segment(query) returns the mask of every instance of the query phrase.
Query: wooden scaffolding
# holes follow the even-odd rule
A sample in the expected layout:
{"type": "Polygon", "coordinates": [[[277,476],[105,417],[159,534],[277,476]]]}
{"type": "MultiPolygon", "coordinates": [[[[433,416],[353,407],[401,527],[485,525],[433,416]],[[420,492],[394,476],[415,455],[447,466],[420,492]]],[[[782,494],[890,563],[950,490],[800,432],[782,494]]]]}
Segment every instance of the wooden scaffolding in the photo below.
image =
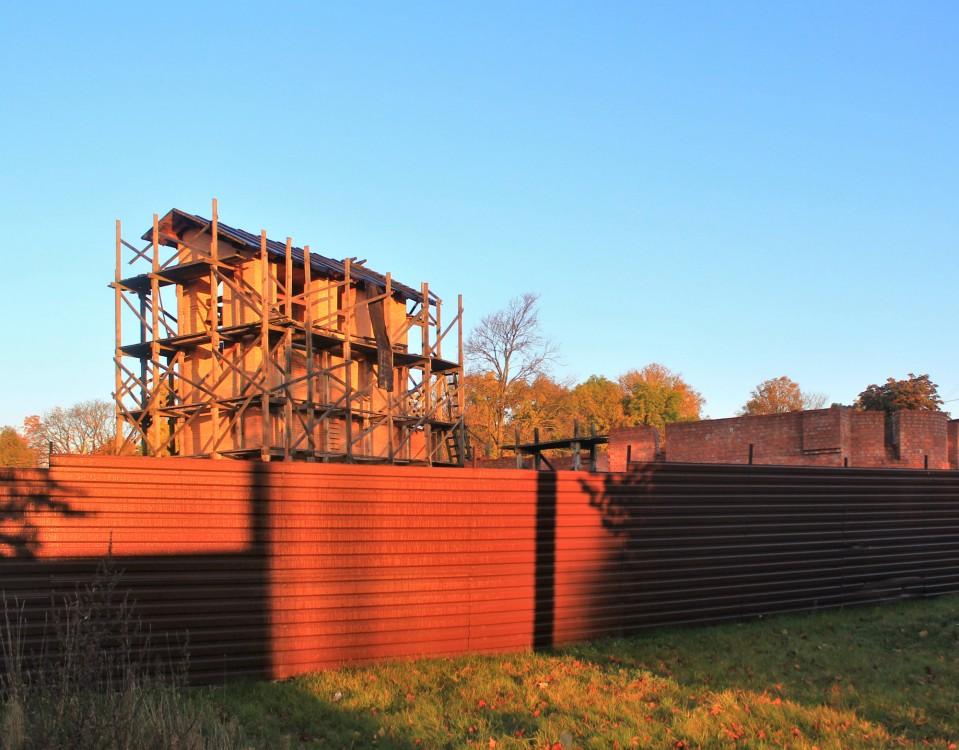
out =
{"type": "Polygon", "coordinates": [[[115,340],[117,447],[119,451],[197,457],[464,465],[468,448],[463,416],[462,363],[462,296],[451,321],[441,321],[441,301],[423,283],[418,291],[368,269],[363,261],[330,259],[303,249],[219,223],[215,199],[210,220],[174,209],[161,218],[154,214],[152,228],[142,235],[142,249],[122,238],[120,222],[116,223],[115,340]],[[443,359],[442,348],[448,348],[456,347],[454,359],[443,359]],[[132,322],[135,340],[123,342],[132,322]],[[134,272],[125,274],[125,256],[134,272]]]}

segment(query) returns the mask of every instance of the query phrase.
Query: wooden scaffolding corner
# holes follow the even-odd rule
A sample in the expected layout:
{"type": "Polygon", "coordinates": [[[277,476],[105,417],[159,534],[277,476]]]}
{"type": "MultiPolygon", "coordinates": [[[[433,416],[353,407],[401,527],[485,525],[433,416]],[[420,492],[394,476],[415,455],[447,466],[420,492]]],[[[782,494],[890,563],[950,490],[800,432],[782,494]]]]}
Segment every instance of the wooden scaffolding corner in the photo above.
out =
{"type": "Polygon", "coordinates": [[[303,249],[221,224],[215,199],[210,220],[174,209],[161,218],[154,214],[152,228],[141,236],[142,249],[122,238],[120,221],[116,225],[115,315],[117,451],[194,457],[464,465],[469,450],[463,417],[462,296],[451,320],[443,326],[440,299],[423,283],[418,291],[366,268],[363,261],[330,259],[303,249]],[[444,360],[442,349],[449,338],[457,355],[444,360]],[[136,339],[123,342],[131,323],[136,339]]]}

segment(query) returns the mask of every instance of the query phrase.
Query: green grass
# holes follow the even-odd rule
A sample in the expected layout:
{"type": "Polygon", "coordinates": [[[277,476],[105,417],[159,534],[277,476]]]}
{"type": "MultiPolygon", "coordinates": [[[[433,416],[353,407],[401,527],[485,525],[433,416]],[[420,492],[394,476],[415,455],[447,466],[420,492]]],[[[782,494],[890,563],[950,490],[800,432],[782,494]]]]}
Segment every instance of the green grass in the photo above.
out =
{"type": "Polygon", "coordinates": [[[249,748],[462,748],[619,748],[815,748],[955,747],[959,740],[959,596],[917,602],[772,619],[744,624],[653,631],[632,639],[599,641],[548,652],[397,662],[318,673],[279,683],[241,683],[199,692],[196,697],[213,702],[221,714],[238,720],[249,748]]]}

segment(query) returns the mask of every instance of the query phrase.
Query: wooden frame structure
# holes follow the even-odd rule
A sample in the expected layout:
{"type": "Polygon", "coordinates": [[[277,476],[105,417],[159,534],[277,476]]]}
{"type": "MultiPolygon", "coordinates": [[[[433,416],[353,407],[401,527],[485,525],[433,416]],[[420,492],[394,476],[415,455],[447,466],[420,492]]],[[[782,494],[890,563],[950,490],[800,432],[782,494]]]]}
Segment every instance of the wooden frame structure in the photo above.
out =
{"type": "Polygon", "coordinates": [[[451,322],[441,321],[442,301],[423,283],[418,291],[372,271],[354,259],[333,260],[301,248],[236,229],[220,222],[215,199],[210,220],[174,209],[161,218],[154,214],[152,228],[140,237],[148,243],[142,249],[122,238],[120,221],[116,225],[116,270],[114,283],[116,326],[115,354],[118,451],[195,457],[464,465],[468,446],[463,417],[462,296],[451,322]],[[137,340],[124,342],[122,322],[132,322],[137,340]],[[449,338],[456,347],[455,359],[443,359],[442,348],[449,338]],[[124,273],[124,258],[128,253],[136,274],[124,273]]]}

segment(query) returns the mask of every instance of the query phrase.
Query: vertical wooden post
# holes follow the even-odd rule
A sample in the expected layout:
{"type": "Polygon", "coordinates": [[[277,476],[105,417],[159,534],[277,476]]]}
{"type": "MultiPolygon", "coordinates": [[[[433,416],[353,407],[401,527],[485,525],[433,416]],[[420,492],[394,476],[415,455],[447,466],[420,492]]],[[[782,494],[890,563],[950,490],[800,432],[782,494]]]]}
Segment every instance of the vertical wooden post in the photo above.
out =
{"type": "Polygon", "coordinates": [[[122,310],[122,292],[120,284],[122,275],[122,243],[121,224],[120,220],[116,220],[116,258],[114,290],[115,294],[115,353],[114,358],[115,380],[115,436],[114,440],[115,452],[119,454],[123,445],[123,435],[125,420],[123,416],[121,391],[123,384],[121,365],[122,357],[122,339],[121,332],[122,310]]]}
{"type": "Polygon", "coordinates": [[[285,383],[284,418],[284,461],[289,462],[291,458],[291,448],[293,441],[293,387],[290,383],[292,378],[293,360],[293,328],[291,324],[293,316],[293,287],[292,240],[288,237],[286,241],[285,252],[285,277],[284,281],[285,293],[284,313],[287,320],[286,331],[284,337],[284,372],[281,380],[285,383]]]}
{"type": "Polygon", "coordinates": [[[572,448],[573,456],[572,471],[580,471],[580,444],[578,440],[579,434],[579,421],[574,419],[573,428],[573,437],[572,448]]]}
{"type": "Polygon", "coordinates": [[[149,410],[150,422],[148,443],[150,455],[155,455],[160,443],[160,418],[159,414],[160,384],[161,378],[159,360],[159,304],[160,300],[159,283],[159,234],[158,215],[153,213],[152,244],[152,268],[150,290],[151,324],[150,347],[151,354],[150,381],[151,395],[149,401],[149,410]]]}
{"type": "Polygon", "coordinates": [[[352,355],[351,349],[353,300],[351,285],[351,259],[347,258],[344,262],[344,291],[342,298],[345,308],[343,354],[345,374],[344,378],[345,386],[345,398],[346,406],[344,428],[346,455],[347,461],[352,461],[353,454],[352,445],[352,370],[353,364],[351,359],[352,355]]]}
{"type": "Polygon", "coordinates": [[[262,426],[261,447],[261,460],[270,461],[270,449],[272,440],[271,431],[270,403],[271,377],[271,355],[269,341],[270,287],[269,259],[267,245],[266,231],[261,232],[260,250],[261,272],[261,348],[263,387],[261,398],[262,426]]]}
{"type": "Polygon", "coordinates": [[[537,448],[534,454],[534,467],[536,471],[541,471],[542,453],[538,446],[540,438],[539,428],[534,428],[534,442],[537,446],[537,448]]]}
{"type": "Polygon", "coordinates": [[[315,407],[314,374],[313,333],[312,287],[310,248],[307,244],[304,248],[304,285],[303,292],[305,343],[306,373],[306,390],[307,412],[306,428],[308,433],[307,438],[308,449],[310,454],[308,460],[314,461],[316,449],[314,430],[315,432],[315,407]]]}
{"type": "Polygon", "coordinates": [[[218,262],[218,203],[216,197],[212,201],[211,252],[211,258],[214,264],[218,262]]]}
{"type": "MultiPolygon", "coordinates": [[[[457,333],[458,371],[456,381],[457,385],[456,400],[456,411],[458,419],[457,432],[457,438],[460,466],[465,465],[467,441],[465,415],[465,379],[463,345],[463,295],[459,294],[457,300],[457,333]]],[[[475,466],[475,454],[474,456],[474,468],[475,466]]]]}
{"type": "MultiPolygon", "coordinates": [[[[387,454],[389,462],[393,463],[395,459],[395,438],[394,434],[395,426],[394,418],[395,408],[396,374],[395,369],[391,378],[393,386],[387,393],[387,454]]],[[[387,272],[385,278],[386,282],[383,302],[384,318],[384,324],[391,347],[393,340],[390,325],[390,308],[392,296],[392,278],[391,273],[387,272]]]]}
{"type": "Polygon", "coordinates": [[[441,359],[442,341],[441,312],[442,301],[438,298],[435,305],[436,311],[434,316],[435,343],[435,347],[431,347],[431,355],[441,359]]]}
{"type": "Polygon", "coordinates": [[[423,366],[424,400],[424,440],[426,448],[426,462],[428,466],[432,466],[433,452],[431,425],[429,421],[433,418],[432,410],[433,406],[433,387],[431,363],[432,365],[430,338],[429,292],[427,283],[423,282],[420,287],[423,300],[422,319],[422,354],[425,360],[423,366]]]}
{"type": "MultiPolygon", "coordinates": [[[[597,470],[597,446],[594,440],[590,442],[590,472],[595,473],[597,470]]],[[[590,438],[596,438],[596,427],[595,422],[591,420],[590,423],[590,438]]]]}
{"type": "Polygon", "coordinates": [[[285,251],[285,274],[284,283],[286,295],[284,310],[286,318],[293,319],[293,261],[291,252],[292,246],[292,241],[289,236],[286,240],[285,251]]]}
{"type": "Polygon", "coordinates": [[[516,469],[522,469],[523,467],[522,453],[520,450],[520,433],[517,428],[514,432],[514,441],[515,451],[516,469]]]}
{"type": "Polygon", "coordinates": [[[218,213],[217,200],[213,198],[212,207],[209,283],[209,299],[208,322],[210,345],[210,390],[213,395],[210,412],[211,422],[211,437],[210,450],[211,458],[220,459],[219,446],[222,439],[220,413],[220,336],[218,256],[218,213]]]}
{"type": "MultiPolygon", "coordinates": [[[[324,410],[328,409],[332,398],[331,379],[332,355],[328,349],[323,349],[320,354],[320,364],[322,375],[322,388],[321,397],[324,410]]],[[[324,461],[328,460],[331,449],[331,443],[330,426],[333,422],[333,419],[328,412],[322,424],[322,436],[321,449],[324,454],[324,461]]]]}

